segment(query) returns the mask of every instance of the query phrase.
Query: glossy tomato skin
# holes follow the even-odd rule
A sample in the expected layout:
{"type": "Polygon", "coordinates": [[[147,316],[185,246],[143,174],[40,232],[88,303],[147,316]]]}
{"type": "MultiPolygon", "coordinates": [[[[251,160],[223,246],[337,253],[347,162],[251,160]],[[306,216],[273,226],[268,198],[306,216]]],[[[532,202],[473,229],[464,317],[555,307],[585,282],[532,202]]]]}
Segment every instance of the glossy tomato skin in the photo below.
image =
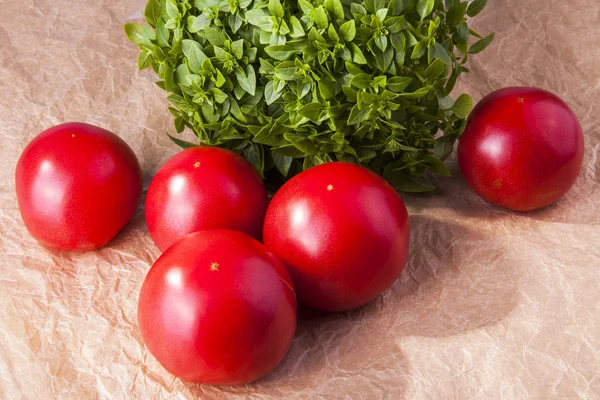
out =
{"type": "Polygon", "coordinates": [[[16,168],[16,194],[22,218],[30,233],[43,245],[60,250],[77,251],[87,251],[101,247],[115,236],[133,216],[142,192],[142,179],[139,162],[130,147],[116,135],[104,129],[84,123],[65,123],[46,130],[33,139],[23,151],[16,168]]]}
{"type": "Polygon", "coordinates": [[[195,231],[207,229],[230,229],[243,232],[257,239],[261,237],[262,224],[268,201],[265,185],[254,167],[245,159],[231,151],[214,147],[199,147],[183,150],[170,159],[157,173],[149,187],[146,200],[146,218],[149,231],[156,245],[163,251],[180,238],[195,231]]]}
{"type": "Polygon", "coordinates": [[[458,160],[461,171],[471,188],[480,196],[490,202],[515,211],[529,211],[545,207],[557,201],[574,185],[581,167],[584,149],[584,139],[579,121],[568,105],[555,95],[542,89],[523,87],[513,87],[499,90],[488,95],[478,103],[469,117],[467,127],[458,144],[458,160]]]}
{"type": "Polygon", "coordinates": [[[184,380],[205,383],[235,385],[249,383],[267,374],[281,361],[290,346],[296,325],[297,312],[292,280],[281,262],[259,242],[240,232],[228,230],[209,230],[189,234],[168,248],[151,268],[143,284],[139,298],[138,317],[141,332],[148,349],[168,371],[184,380]]]}
{"type": "Polygon", "coordinates": [[[327,311],[341,311],[356,308],[368,302],[391,286],[398,277],[406,264],[409,246],[409,218],[405,205],[395,190],[383,179],[365,168],[348,163],[334,162],[314,167],[292,178],[274,196],[266,214],[263,235],[265,245],[287,266],[294,281],[299,301],[314,308],[327,311]]]}

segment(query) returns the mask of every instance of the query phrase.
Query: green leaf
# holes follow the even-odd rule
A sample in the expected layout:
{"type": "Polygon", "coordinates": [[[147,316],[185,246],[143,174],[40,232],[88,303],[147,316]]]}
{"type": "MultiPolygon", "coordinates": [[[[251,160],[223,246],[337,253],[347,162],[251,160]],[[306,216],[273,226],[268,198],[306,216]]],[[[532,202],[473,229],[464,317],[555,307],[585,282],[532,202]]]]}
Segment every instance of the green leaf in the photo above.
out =
{"type": "Polygon", "coordinates": [[[129,40],[140,47],[151,48],[152,44],[152,41],[156,39],[155,32],[151,28],[146,25],[138,23],[126,23],[124,27],[125,32],[129,40]]]}
{"type": "Polygon", "coordinates": [[[170,47],[170,41],[169,43],[170,35],[169,31],[170,30],[166,29],[164,21],[162,19],[157,21],[156,26],[156,37],[158,46],[165,48],[170,47]]]}
{"type": "Polygon", "coordinates": [[[442,61],[444,64],[449,65],[451,64],[451,59],[448,53],[444,47],[440,44],[439,43],[435,43],[435,49],[434,56],[442,61]]]}
{"type": "Polygon", "coordinates": [[[251,163],[260,175],[262,177],[264,177],[264,154],[261,146],[256,144],[252,143],[243,150],[243,154],[246,159],[251,163]]]}
{"type": "Polygon", "coordinates": [[[455,27],[465,20],[464,19],[468,6],[468,2],[460,2],[455,4],[449,9],[447,14],[446,21],[447,25],[451,27],[455,27]]]}
{"type": "Polygon", "coordinates": [[[372,77],[368,74],[364,73],[362,73],[355,76],[350,80],[350,84],[360,89],[365,89],[369,88],[372,81],[372,77]]]}
{"type": "Polygon", "coordinates": [[[319,6],[314,9],[313,14],[314,21],[320,29],[327,29],[329,22],[327,14],[323,6],[319,6]]]}
{"type": "Polygon", "coordinates": [[[474,17],[480,13],[484,8],[486,6],[487,0],[473,0],[469,5],[467,11],[467,15],[470,17],[474,17]]]}
{"type": "Polygon", "coordinates": [[[322,97],[327,100],[334,97],[336,93],[336,82],[330,80],[326,78],[322,78],[318,83],[319,91],[322,97]]]}
{"type": "Polygon", "coordinates": [[[420,99],[426,96],[430,92],[430,88],[427,87],[423,87],[411,93],[399,93],[398,96],[399,97],[406,99],[420,99]]]}
{"type": "Polygon", "coordinates": [[[197,17],[195,16],[189,16],[187,20],[187,24],[189,32],[195,33],[200,31],[211,24],[211,20],[204,14],[201,15],[197,17]]]}
{"type": "Polygon", "coordinates": [[[329,24],[328,31],[328,35],[329,39],[335,42],[339,42],[340,39],[333,25],[334,24],[329,24]]]}
{"type": "Polygon", "coordinates": [[[364,55],[361,50],[354,42],[350,43],[350,46],[352,50],[352,60],[354,63],[361,64],[367,64],[367,61],[364,55]]]}
{"type": "Polygon", "coordinates": [[[405,50],[406,46],[406,37],[402,34],[395,34],[391,35],[391,43],[393,48],[397,51],[402,52],[405,50]]]}
{"type": "Polygon", "coordinates": [[[354,125],[365,121],[369,119],[371,113],[371,109],[368,107],[364,108],[360,110],[357,103],[352,109],[349,116],[347,121],[348,125],[354,125]]]}
{"type": "Polygon", "coordinates": [[[392,14],[393,15],[400,15],[403,10],[407,7],[408,3],[408,1],[404,0],[390,0],[388,7],[388,8],[392,14]]]}
{"type": "Polygon", "coordinates": [[[340,0],[325,0],[324,4],[326,9],[333,18],[333,19],[337,19],[341,20],[344,19],[344,10],[342,4],[340,0]]]}
{"type": "Polygon", "coordinates": [[[387,47],[388,42],[387,40],[387,36],[380,36],[375,38],[375,43],[378,48],[382,51],[385,51],[387,47]]]}
{"type": "Polygon", "coordinates": [[[166,0],[166,5],[165,3],[166,9],[166,13],[169,18],[174,18],[178,16],[180,14],[175,0],[166,0]]]}
{"type": "Polygon", "coordinates": [[[475,54],[479,53],[488,47],[492,42],[494,38],[495,34],[496,33],[493,33],[476,42],[469,48],[468,52],[471,54],[475,54]]]}
{"type": "Polygon", "coordinates": [[[270,81],[266,84],[264,93],[266,104],[269,105],[276,101],[281,95],[281,91],[277,91],[276,89],[276,85],[275,81],[270,81]]]}
{"type": "Polygon", "coordinates": [[[233,14],[235,15],[230,15],[228,18],[228,23],[233,33],[235,33],[239,30],[242,25],[244,21],[240,15],[238,14],[233,14]]]}
{"type": "Polygon", "coordinates": [[[454,141],[450,137],[442,136],[436,140],[434,148],[434,153],[437,158],[443,161],[449,157],[453,150],[454,141]]]}
{"type": "Polygon", "coordinates": [[[214,98],[217,103],[221,104],[228,98],[227,94],[226,94],[219,89],[215,87],[214,86],[211,90],[211,94],[212,93],[214,98]]]}
{"type": "Polygon", "coordinates": [[[290,25],[292,29],[291,30],[290,36],[294,38],[305,36],[305,32],[303,27],[299,20],[294,16],[290,16],[290,25]]]}
{"type": "Polygon", "coordinates": [[[186,39],[182,41],[182,49],[184,54],[188,60],[190,70],[195,73],[201,72],[204,61],[208,59],[208,58],[202,51],[199,44],[192,40],[188,40],[186,39]]]}
{"type": "Polygon", "coordinates": [[[268,55],[276,60],[285,61],[291,57],[295,54],[300,52],[287,44],[286,45],[268,46],[264,48],[265,51],[268,55]]]}
{"type": "Polygon", "coordinates": [[[378,9],[376,12],[376,16],[382,21],[384,21],[388,13],[388,9],[386,8],[381,8],[383,9],[378,9]]]}
{"type": "Polygon", "coordinates": [[[434,81],[440,77],[444,72],[446,67],[444,63],[441,59],[435,59],[427,68],[425,71],[425,78],[429,81],[434,81]]]}
{"type": "Polygon", "coordinates": [[[409,77],[397,76],[391,78],[387,80],[387,88],[391,91],[397,93],[399,93],[403,91],[409,86],[412,81],[413,80],[409,77]]]}
{"type": "Polygon", "coordinates": [[[310,14],[315,9],[313,5],[307,0],[298,0],[298,4],[305,15],[306,14],[310,14]]]}
{"type": "Polygon", "coordinates": [[[314,143],[308,139],[307,139],[305,135],[294,133],[287,133],[283,135],[288,141],[294,145],[297,149],[301,151],[305,154],[314,154],[316,151],[316,147],[314,143]]]}
{"type": "Polygon", "coordinates": [[[468,41],[469,37],[469,29],[466,23],[464,22],[463,22],[458,25],[457,30],[457,35],[458,43],[463,43],[466,45],[468,41]]]}
{"type": "Polygon", "coordinates": [[[275,67],[274,75],[278,78],[284,80],[288,81],[292,81],[298,79],[296,72],[298,72],[298,68],[294,62],[288,61],[284,61],[275,67]]]}
{"type": "Polygon", "coordinates": [[[143,13],[145,18],[147,22],[154,26],[160,18],[162,14],[161,0],[149,0],[145,8],[143,13]]]}
{"type": "Polygon", "coordinates": [[[386,72],[390,66],[394,58],[394,51],[391,47],[387,47],[387,49],[383,52],[377,49],[376,48],[374,52],[375,58],[375,64],[377,68],[383,72],[386,72]]]}
{"type": "Polygon", "coordinates": [[[291,144],[283,146],[271,148],[273,153],[277,153],[281,155],[290,157],[295,158],[301,158],[305,156],[305,153],[294,146],[294,145],[291,144]]]}
{"type": "Polygon", "coordinates": [[[142,70],[150,66],[152,62],[152,59],[149,53],[143,51],[139,53],[137,62],[138,64],[138,69],[142,70]]]}
{"type": "Polygon", "coordinates": [[[413,49],[412,56],[411,54],[411,59],[416,59],[420,58],[424,55],[426,50],[426,46],[425,42],[421,41],[417,43],[413,49]]]}
{"type": "Polygon", "coordinates": [[[259,72],[269,74],[274,74],[275,70],[275,67],[268,61],[262,58],[259,58],[259,60],[261,67],[259,72]]]}
{"type": "Polygon", "coordinates": [[[199,146],[199,144],[196,144],[179,139],[174,137],[167,133],[167,135],[175,144],[184,149],[187,149],[199,146]]]}
{"type": "Polygon", "coordinates": [[[473,107],[473,103],[472,99],[469,95],[465,94],[461,94],[456,101],[452,108],[451,108],[455,116],[462,119],[467,117],[471,111],[473,107]]]}
{"type": "Polygon", "coordinates": [[[214,46],[223,46],[225,42],[226,38],[219,30],[210,26],[206,26],[204,29],[204,32],[208,41],[214,46]]]}
{"type": "Polygon", "coordinates": [[[431,13],[433,9],[435,4],[435,0],[418,0],[416,8],[417,11],[422,20],[431,13]]]}
{"type": "Polygon", "coordinates": [[[308,119],[314,122],[318,122],[320,113],[323,109],[323,105],[317,102],[313,102],[305,105],[298,110],[298,114],[303,117],[308,119]]]}
{"type": "Polygon", "coordinates": [[[440,160],[433,155],[428,154],[423,157],[427,163],[428,169],[435,173],[439,175],[448,177],[450,176],[450,172],[445,164],[440,160]]]}
{"type": "Polygon", "coordinates": [[[355,38],[356,34],[355,20],[351,20],[344,23],[340,26],[340,34],[343,39],[347,42],[351,42],[355,38]]]}
{"type": "Polygon", "coordinates": [[[235,58],[239,60],[243,57],[244,44],[244,40],[243,39],[239,39],[231,44],[231,52],[235,57],[235,58]]]}
{"type": "Polygon", "coordinates": [[[201,11],[205,10],[205,9],[219,6],[221,0],[196,0],[195,3],[196,8],[201,11]]]}
{"type": "Polygon", "coordinates": [[[290,167],[293,160],[293,158],[281,154],[275,151],[271,154],[274,163],[276,167],[281,173],[284,177],[288,177],[290,167]]]}
{"type": "Polygon", "coordinates": [[[278,0],[269,0],[268,8],[271,14],[276,17],[281,18],[283,18],[284,14],[284,10],[282,5],[280,1],[278,0]]]}
{"type": "Polygon", "coordinates": [[[238,80],[239,85],[248,93],[252,96],[254,96],[256,91],[256,77],[254,69],[252,65],[246,65],[245,71],[238,67],[235,71],[236,76],[238,80]]]}
{"type": "Polygon", "coordinates": [[[356,16],[365,15],[367,15],[367,11],[365,7],[364,8],[361,4],[354,2],[352,2],[351,5],[351,13],[356,16]]]}

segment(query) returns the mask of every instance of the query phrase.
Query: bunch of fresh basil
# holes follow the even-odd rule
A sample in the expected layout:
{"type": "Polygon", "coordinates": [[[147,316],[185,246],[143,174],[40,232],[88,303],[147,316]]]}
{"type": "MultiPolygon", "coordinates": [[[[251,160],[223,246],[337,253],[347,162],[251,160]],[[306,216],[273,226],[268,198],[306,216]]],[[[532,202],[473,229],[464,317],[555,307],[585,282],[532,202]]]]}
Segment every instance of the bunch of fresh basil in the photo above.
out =
{"type": "MultiPolygon", "coordinates": [[[[139,69],[152,67],[161,79],[157,84],[168,93],[177,133],[189,127],[199,139],[200,144],[225,147],[244,155],[270,183],[279,183],[287,177],[311,166],[335,160],[359,163],[381,174],[402,191],[427,191],[435,188],[422,177],[426,169],[442,175],[450,175],[444,163],[465,126],[465,119],[472,107],[472,99],[464,93],[455,100],[449,96],[459,75],[469,70],[465,67],[469,54],[479,53],[491,43],[493,34],[483,38],[467,26],[466,18],[478,15],[487,0],[462,1],[449,0],[241,0],[150,0],[143,13],[149,25],[134,23],[125,25],[127,36],[142,49],[138,59],[139,69]]],[[[179,146],[188,147],[196,145],[170,136],[179,146]]]]}

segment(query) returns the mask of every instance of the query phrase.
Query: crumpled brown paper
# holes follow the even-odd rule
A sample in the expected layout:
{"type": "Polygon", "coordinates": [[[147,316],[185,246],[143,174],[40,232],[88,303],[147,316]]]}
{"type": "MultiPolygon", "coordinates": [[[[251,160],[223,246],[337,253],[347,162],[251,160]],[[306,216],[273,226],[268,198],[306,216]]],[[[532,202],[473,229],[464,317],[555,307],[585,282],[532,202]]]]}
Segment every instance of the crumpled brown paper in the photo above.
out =
{"type": "Polygon", "coordinates": [[[81,255],[43,249],[29,236],[20,219],[14,192],[14,169],[19,153],[34,135],[55,124],[75,120],[96,124],[114,131],[128,141],[141,161],[146,185],[159,166],[178,150],[164,135],[172,129],[164,93],[154,85],[154,73],[135,69],[137,50],[123,35],[122,23],[143,5],[144,1],[104,0],[0,0],[0,275],[0,399],[102,398],[303,399],[600,399],[600,167],[600,68],[600,10],[596,0],[494,0],[474,23],[480,33],[497,32],[496,42],[487,51],[472,58],[471,73],[463,78],[460,89],[479,99],[491,90],[510,85],[535,85],[560,93],[580,118],[586,135],[586,152],[581,176],[572,191],[558,204],[534,213],[517,214],[486,204],[469,190],[452,159],[453,178],[437,180],[439,191],[426,195],[403,195],[412,217],[411,255],[407,268],[393,287],[373,302],[354,312],[326,315],[303,313],[292,348],[280,367],[259,382],[243,387],[218,387],[184,383],[168,374],[145,349],[136,322],[136,301],[144,275],[159,254],[146,231],[142,205],[131,224],[105,248],[81,255]]]}

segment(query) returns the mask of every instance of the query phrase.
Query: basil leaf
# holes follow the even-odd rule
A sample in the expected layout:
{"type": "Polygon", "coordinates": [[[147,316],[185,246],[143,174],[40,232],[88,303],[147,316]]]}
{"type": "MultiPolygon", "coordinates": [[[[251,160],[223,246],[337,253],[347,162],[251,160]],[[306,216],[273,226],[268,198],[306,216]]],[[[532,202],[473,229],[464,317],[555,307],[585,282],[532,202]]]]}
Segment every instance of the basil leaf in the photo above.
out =
{"type": "Polygon", "coordinates": [[[488,47],[492,42],[494,38],[495,34],[493,33],[476,42],[469,48],[468,52],[471,54],[476,54],[482,51],[488,47]]]}
{"type": "Polygon", "coordinates": [[[468,2],[459,2],[454,5],[449,9],[446,22],[449,27],[455,27],[465,20],[464,19],[468,6],[468,2]]]}
{"type": "Polygon", "coordinates": [[[143,13],[145,18],[147,22],[153,26],[155,26],[157,22],[161,17],[162,13],[161,0],[149,0],[145,8],[143,13]]]}
{"type": "Polygon", "coordinates": [[[284,16],[284,10],[282,5],[280,1],[278,0],[269,0],[268,7],[269,10],[272,15],[276,17],[281,18],[284,16]]]}
{"type": "Polygon", "coordinates": [[[306,154],[310,155],[316,153],[316,147],[314,143],[301,134],[293,133],[287,133],[283,136],[299,150],[306,154]]]}
{"type": "Polygon", "coordinates": [[[413,80],[409,77],[405,77],[398,76],[390,78],[387,82],[387,87],[390,91],[398,93],[403,91],[409,86],[412,81],[413,80]]]}
{"type": "Polygon", "coordinates": [[[129,39],[131,41],[140,47],[151,48],[152,44],[152,41],[156,39],[155,33],[149,26],[138,23],[128,23],[124,25],[125,32],[129,39]]]}
{"type": "Polygon", "coordinates": [[[182,49],[184,54],[188,60],[190,70],[195,73],[202,71],[202,66],[205,60],[209,59],[202,51],[199,46],[197,42],[188,39],[182,41],[182,49]]]}
{"type": "Polygon", "coordinates": [[[199,145],[176,138],[167,133],[167,136],[177,145],[182,148],[186,149],[195,147],[199,146],[199,145]]]}
{"type": "Polygon", "coordinates": [[[291,165],[293,158],[281,154],[275,151],[271,154],[274,163],[276,167],[281,173],[284,177],[288,176],[291,165]]]}
{"type": "Polygon", "coordinates": [[[223,46],[224,42],[225,42],[226,38],[219,30],[210,26],[206,26],[204,29],[204,32],[208,41],[214,46],[223,46]]]}
{"type": "Polygon", "coordinates": [[[470,17],[474,17],[480,13],[483,9],[487,3],[487,0],[473,0],[469,5],[467,11],[467,15],[470,17]]]}
{"type": "Polygon", "coordinates": [[[466,94],[461,94],[457,99],[451,109],[456,117],[461,118],[466,118],[472,110],[473,106],[473,102],[470,96],[466,94]]]}
{"type": "Polygon", "coordinates": [[[324,4],[325,8],[334,19],[344,19],[344,10],[342,4],[340,0],[325,0],[324,4]]]}
{"type": "Polygon", "coordinates": [[[348,125],[354,125],[365,121],[369,119],[371,113],[371,109],[368,107],[361,109],[360,110],[357,103],[352,109],[349,116],[347,121],[348,125]]]}
{"type": "Polygon", "coordinates": [[[292,48],[286,44],[287,45],[268,46],[264,48],[265,52],[271,57],[276,60],[280,60],[283,61],[288,59],[298,52],[298,51],[292,48]]]}
{"type": "Polygon", "coordinates": [[[431,13],[435,4],[435,0],[418,0],[417,4],[416,9],[422,20],[431,13]]]}

